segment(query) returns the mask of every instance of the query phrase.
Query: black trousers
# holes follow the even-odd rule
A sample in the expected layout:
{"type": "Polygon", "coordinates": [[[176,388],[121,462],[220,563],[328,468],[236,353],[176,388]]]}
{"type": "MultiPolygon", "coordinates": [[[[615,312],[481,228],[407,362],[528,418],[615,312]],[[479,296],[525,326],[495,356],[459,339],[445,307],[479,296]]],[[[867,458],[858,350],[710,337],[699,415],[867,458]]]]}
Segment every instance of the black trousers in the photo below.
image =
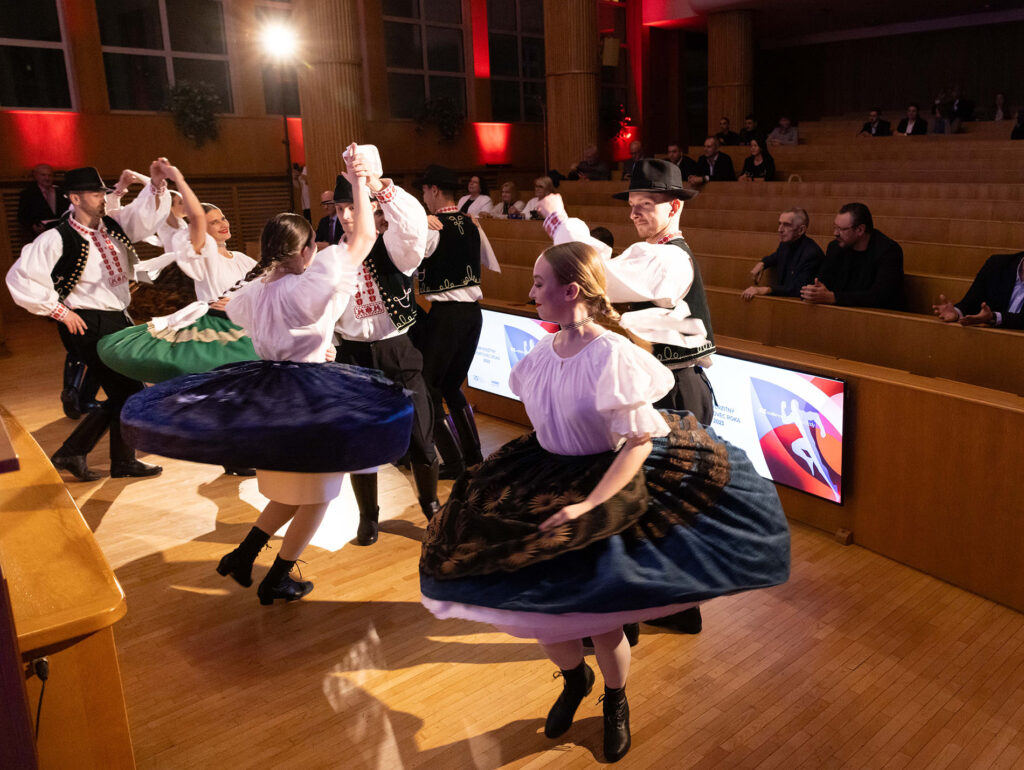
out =
{"type": "Polygon", "coordinates": [[[106,366],[98,356],[97,345],[101,338],[132,325],[126,311],[75,310],[87,326],[85,334],[72,334],[63,323],[58,325],[61,340],[68,353],[86,364],[90,372],[96,377],[107,396],[107,401],[102,411],[103,417],[95,417],[95,423],[102,419],[105,423],[98,431],[83,424],[70,435],[62,448],[66,455],[86,455],[93,449],[107,426],[111,428],[111,460],[134,460],[134,451],[125,444],[120,434],[120,411],[128,397],[144,388],[143,384],[118,373],[106,366]]]}
{"type": "Polygon", "coordinates": [[[412,462],[418,464],[431,465],[437,457],[433,442],[433,410],[426,383],[423,376],[423,357],[409,339],[407,333],[395,337],[373,342],[342,340],[337,349],[337,361],[379,370],[386,376],[411,391],[414,410],[413,424],[409,451],[412,462]]]}
{"type": "Polygon", "coordinates": [[[686,410],[692,412],[702,425],[711,425],[714,408],[714,398],[712,389],[706,375],[700,366],[692,366],[672,370],[676,383],[672,391],[654,404],[656,408],[680,410],[686,410]]]}
{"type": "Polygon", "coordinates": [[[414,341],[423,355],[423,374],[432,399],[436,416],[442,417],[445,402],[450,413],[455,413],[468,405],[461,390],[476,351],[482,326],[482,312],[477,302],[433,302],[429,311],[425,316],[421,315],[418,321],[414,341]]]}

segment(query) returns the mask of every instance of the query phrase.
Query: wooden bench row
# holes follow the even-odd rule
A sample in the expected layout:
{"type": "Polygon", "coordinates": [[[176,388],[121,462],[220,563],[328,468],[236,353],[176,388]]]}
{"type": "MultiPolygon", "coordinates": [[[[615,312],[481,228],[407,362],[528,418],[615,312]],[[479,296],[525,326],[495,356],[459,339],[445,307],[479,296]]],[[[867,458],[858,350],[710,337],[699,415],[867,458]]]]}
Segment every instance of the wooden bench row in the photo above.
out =
{"type": "MultiPolygon", "coordinates": [[[[1015,252],[1024,247],[1024,221],[991,221],[954,218],[875,216],[874,223],[877,228],[899,242],[908,241],[934,242],[968,246],[981,246],[996,252],[1015,252]]],[[[695,207],[685,209],[681,220],[685,228],[707,228],[717,230],[746,230],[760,232],[777,232],[778,211],[767,209],[722,210],[695,207]]],[[[604,223],[620,219],[628,211],[620,204],[614,202],[603,206],[583,206],[568,204],[567,209],[572,216],[578,217],[589,223],[604,223]]],[[[809,234],[827,242],[833,235],[834,212],[812,211],[809,234]]]]}
{"type": "MultiPolygon", "coordinates": [[[[919,274],[973,278],[990,255],[999,251],[987,247],[908,241],[900,241],[904,252],[904,268],[906,272],[919,274]]],[[[751,260],[751,264],[764,256],[774,252],[778,246],[778,237],[775,228],[763,232],[692,227],[687,224],[684,213],[683,234],[694,253],[731,255],[751,260]]],[[[489,237],[513,241],[527,241],[535,256],[551,243],[539,222],[515,222],[490,220],[483,225],[489,237]]],[[[621,220],[616,222],[589,221],[590,226],[603,225],[612,232],[616,245],[620,250],[637,240],[636,231],[630,222],[621,220]]],[[[831,239],[830,235],[812,235],[824,249],[831,239]]]]}
{"type": "MultiPolygon", "coordinates": [[[[817,196],[835,196],[850,201],[866,199],[937,200],[971,200],[1024,201],[1024,184],[1019,182],[1005,183],[942,184],[890,181],[886,182],[870,181],[839,180],[833,181],[778,182],[769,184],[713,183],[702,187],[701,197],[713,197],[720,194],[749,197],[763,200],[781,198],[802,200],[817,196]]],[[[628,183],[621,181],[597,182],[573,182],[563,181],[558,190],[565,198],[580,203],[606,204],[611,194],[628,189],[628,183]]]]}

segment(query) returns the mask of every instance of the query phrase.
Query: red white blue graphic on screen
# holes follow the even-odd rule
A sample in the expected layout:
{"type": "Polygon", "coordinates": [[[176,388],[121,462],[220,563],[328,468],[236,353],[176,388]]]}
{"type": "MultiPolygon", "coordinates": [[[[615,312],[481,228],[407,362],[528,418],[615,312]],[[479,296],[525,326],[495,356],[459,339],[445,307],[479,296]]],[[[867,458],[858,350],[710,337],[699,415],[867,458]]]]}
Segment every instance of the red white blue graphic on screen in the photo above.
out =
{"type": "Polygon", "coordinates": [[[845,387],[842,381],[717,355],[707,373],[715,392],[716,406],[713,427],[719,436],[744,449],[761,475],[774,481],[838,503],[842,502],[843,415],[845,387]]]}

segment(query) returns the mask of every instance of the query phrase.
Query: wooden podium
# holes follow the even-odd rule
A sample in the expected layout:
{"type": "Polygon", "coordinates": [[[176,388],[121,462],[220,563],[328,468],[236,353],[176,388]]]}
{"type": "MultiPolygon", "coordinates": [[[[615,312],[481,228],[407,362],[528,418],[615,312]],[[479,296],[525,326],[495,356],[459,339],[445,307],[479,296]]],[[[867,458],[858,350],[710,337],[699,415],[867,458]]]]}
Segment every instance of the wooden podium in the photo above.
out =
{"type": "Polygon", "coordinates": [[[0,407],[0,419],[10,439],[0,436],[0,465],[18,467],[0,475],[0,682],[3,710],[0,716],[0,766],[33,767],[48,768],[88,767],[127,768],[135,767],[112,626],[127,612],[124,594],[90,530],[55,469],[32,437],[7,411],[0,407]],[[31,740],[41,683],[35,676],[24,682],[24,673],[32,660],[45,656],[49,662],[49,675],[42,702],[38,740],[33,750],[31,740]],[[16,649],[12,649],[10,621],[12,617],[16,649]]]}

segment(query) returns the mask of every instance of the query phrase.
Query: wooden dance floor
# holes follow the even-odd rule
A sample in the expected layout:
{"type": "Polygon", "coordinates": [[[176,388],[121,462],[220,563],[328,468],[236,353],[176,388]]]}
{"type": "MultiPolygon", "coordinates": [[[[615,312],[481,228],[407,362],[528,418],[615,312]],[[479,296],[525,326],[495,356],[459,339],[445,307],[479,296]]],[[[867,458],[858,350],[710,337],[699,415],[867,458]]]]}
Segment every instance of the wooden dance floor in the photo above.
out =
{"type": "MultiPolygon", "coordinates": [[[[600,680],[562,741],[543,737],[543,719],[562,686],[538,648],[469,622],[436,620],[419,604],[417,566],[423,523],[408,476],[389,466],[381,472],[382,535],[370,549],[344,545],[354,527],[354,503],[349,496],[331,511],[301,570],[317,587],[301,603],[260,607],[255,594],[214,573],[217,560],[246,534],[261,503],[254,480],[225,477],[215,467],[149,457],[166,468],[159,479],[68,484],[127,594],[128,616],[114,627],[136,758],[142,768],[410,768],[587,767],[602,763],[600,680]]],[[[697,636],[672,635],[644,626],[627,688],[632,715],[633,749],[619,765],[640,768],[1021,767],[1024,763],[1024,616],[855,546],[841,547],[827,534],[794,524],[792,579],[781,587],[712,601],[703,607],[705,632],[697,636]]],[[[63,352],[51,323],[9,315],[9,357],[0,358],[0,400],[51,454],[71,430],[58,405],[63,352]]],[[[480,422],[486,452],[519,433],[519,427],[483,417],[480,422]]],[[[259,581],[277,549],[277,538],[256,563],[259,581]]],[[[96,468],[108,468],[106,442],[90,459],[96,468]]]]}

